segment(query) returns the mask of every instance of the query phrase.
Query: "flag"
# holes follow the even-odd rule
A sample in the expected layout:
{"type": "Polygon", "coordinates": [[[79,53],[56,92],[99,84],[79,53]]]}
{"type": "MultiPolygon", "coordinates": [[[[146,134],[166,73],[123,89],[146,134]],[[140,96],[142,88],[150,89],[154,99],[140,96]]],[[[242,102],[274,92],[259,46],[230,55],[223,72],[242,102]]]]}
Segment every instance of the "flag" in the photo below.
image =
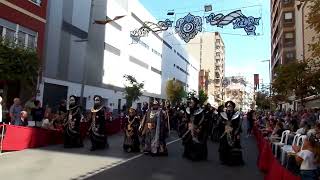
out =
{"type": "Polygon", "coordinates": [[[259,89],[259,74],[254,74],[254,88],[255,90],[259,89]]]}

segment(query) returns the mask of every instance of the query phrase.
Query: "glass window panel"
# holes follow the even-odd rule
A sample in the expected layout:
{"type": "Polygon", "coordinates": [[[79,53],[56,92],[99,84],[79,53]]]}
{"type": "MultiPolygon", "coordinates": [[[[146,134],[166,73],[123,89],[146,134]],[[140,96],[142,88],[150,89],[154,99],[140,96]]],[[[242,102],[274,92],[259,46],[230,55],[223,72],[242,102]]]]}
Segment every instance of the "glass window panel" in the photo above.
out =
{"type": "Polygon", "coordinates": [[[36,36],[28,35],[28,43],[27,47],[31,48],[35,48],[36,47],[35,40],[36,40],[35,37],[36,36]]]}
{"type": "Polygon", "coordinates": [[[294,37],[293,38],[293,33],[285,33],[285,38],[288,39],[293,39],[294,37]]]}
{"type": "Polygon", "coordinates": [[[15,31],[7,28],[6,31],[5,38],[7,41],[14,42],[15,40],[15,31]]]}
{"type": "Polygon", "coordinates": [[[18,42],[19,46],[24,47],[25,47],[25,43],[26,33],[19,31],[18,36],[18,42]]]}
{"type": "Polygon", "coordinates": [[[293,13],[292,12],[289,12],[285,13],[285,19],[287,20],[291,20],[293,17],[293,13]]]}

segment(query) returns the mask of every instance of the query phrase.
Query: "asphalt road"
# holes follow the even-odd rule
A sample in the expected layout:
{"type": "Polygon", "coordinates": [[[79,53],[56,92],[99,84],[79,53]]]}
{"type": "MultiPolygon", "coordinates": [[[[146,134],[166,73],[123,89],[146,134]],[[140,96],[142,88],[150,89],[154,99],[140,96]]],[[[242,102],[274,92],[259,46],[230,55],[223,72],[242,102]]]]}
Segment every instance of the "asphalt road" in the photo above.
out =
{"type": "Polygon", "coordinates": [[[260,180],[264,178],[257,168],[256,164],[257,154],[256,144],[253,137],[245,138],[245,136],[242,140],[244,155],[245,165],[240,167],[231,167],[220,165],[218,158],[218,145],[211,142],[208,143],[209,153],[208,161],[200,162],[193,162],[182,158],[183,148],[180,141],[172,143],[168,146],[169,152],[169,157],[153,157],[142,155],[138,155],[131,160],[126,161],[116,166],[107,169],[93,175],[90,175],[84,179],[95,180],[168,180],[202,180],[206,179],[225,180],[260,180]]]}

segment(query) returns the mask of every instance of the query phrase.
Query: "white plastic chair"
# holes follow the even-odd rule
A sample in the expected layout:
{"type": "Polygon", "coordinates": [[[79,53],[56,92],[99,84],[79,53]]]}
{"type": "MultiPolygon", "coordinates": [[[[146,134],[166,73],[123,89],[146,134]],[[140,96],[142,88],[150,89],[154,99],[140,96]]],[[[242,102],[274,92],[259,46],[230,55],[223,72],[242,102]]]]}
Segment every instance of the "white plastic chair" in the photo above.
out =
{"type": "Polygon", "coordinates": [[[277,157],[278,147],[278,146],[282,146],[286,144],[287,144],[288,138],[289,136],[288,135],[290,134],[290,130],[286,130],[282,132],[282,134],[280,142],[275,142],[271,143],[273,144],[275,148],[274,147],[275,152],[274,153],[275,157],[277,157]]]}
{"type": "Polygon", "coordinates": [[[285,145],[282,147],[281,148],[281,162],[283,166],[285,163],[285,158],[287,153],[294,153],[292,146],[293,145],[298,145],[299,139],[299,137],[302,135],[300,134],[296,134],[294,137],[293,141],[291,145],[285,145]]]}

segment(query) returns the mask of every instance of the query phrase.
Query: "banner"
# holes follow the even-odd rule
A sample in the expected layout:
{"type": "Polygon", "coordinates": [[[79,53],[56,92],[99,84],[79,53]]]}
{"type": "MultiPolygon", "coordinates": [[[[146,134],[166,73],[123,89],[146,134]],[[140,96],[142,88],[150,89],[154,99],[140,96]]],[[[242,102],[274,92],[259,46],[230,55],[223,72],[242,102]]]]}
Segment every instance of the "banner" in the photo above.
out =
{"type": "Polygon", "coordinates": [[[259,74],[254,74],[254,88],[255,90],[259,89],[259,74]]]}

